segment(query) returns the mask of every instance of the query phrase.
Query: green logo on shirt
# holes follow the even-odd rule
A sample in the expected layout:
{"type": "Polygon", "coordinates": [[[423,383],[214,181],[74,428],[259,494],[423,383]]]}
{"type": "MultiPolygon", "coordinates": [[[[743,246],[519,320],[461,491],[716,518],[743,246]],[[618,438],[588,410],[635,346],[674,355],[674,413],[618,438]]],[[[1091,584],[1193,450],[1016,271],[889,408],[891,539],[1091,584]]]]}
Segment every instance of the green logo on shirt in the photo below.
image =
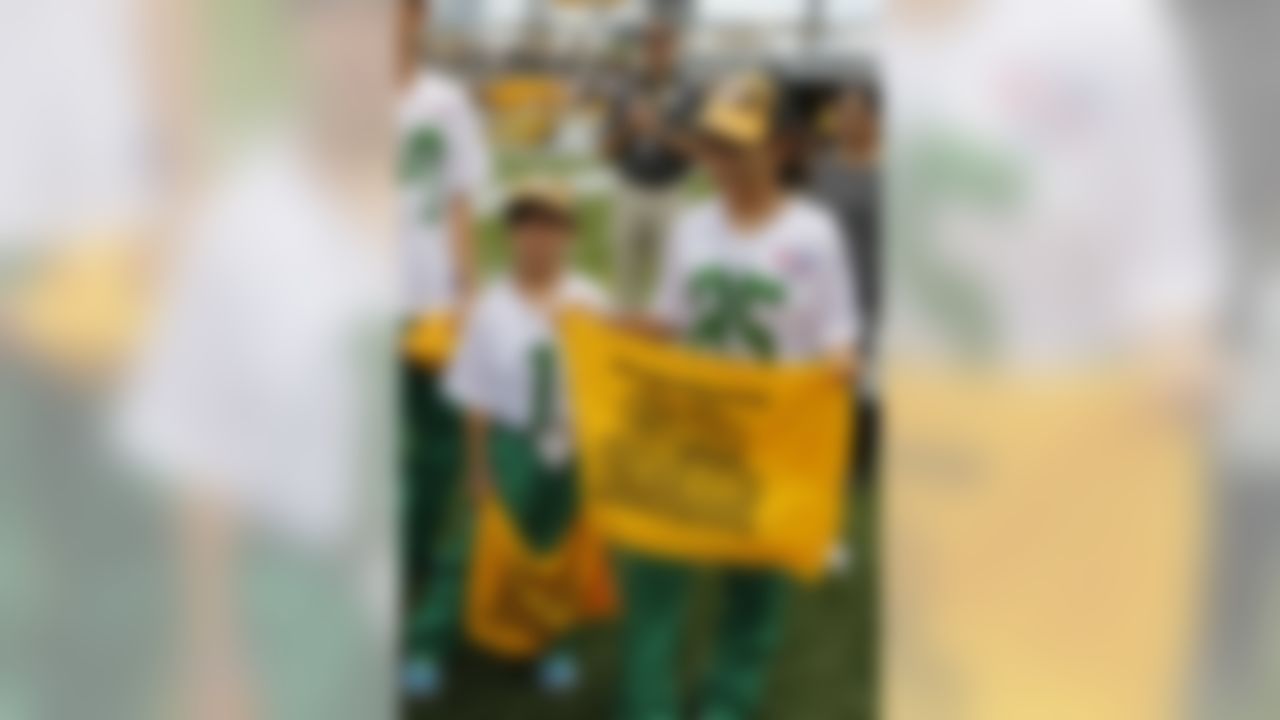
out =
{"type": "Polygon", "coordinates": [[[401,153],[399,172],[402,184],[421,194],[420,217],[427,221],[434,221],[441,216],[443,203],[440,190],[445,158],[445,139],[436,127],[424,126],[414,130],[405,141],[401,153]]]}
{"type": "Polygon", "coordinates": [[[783,301],[785,293],[781,285],[772,279],[756,274],[737,274],[722,268],[713,267],[699,271],[691,280],[689,290],[695,309],[695,321],[689,332],[690,339],[694,344],[712,349],[722,350],[735,346],[745,348],[754,358],[771,359],[776,356],[776,341],[769,327],[760,317],[759,312],[765,307],[778,305],[783,301]]]}

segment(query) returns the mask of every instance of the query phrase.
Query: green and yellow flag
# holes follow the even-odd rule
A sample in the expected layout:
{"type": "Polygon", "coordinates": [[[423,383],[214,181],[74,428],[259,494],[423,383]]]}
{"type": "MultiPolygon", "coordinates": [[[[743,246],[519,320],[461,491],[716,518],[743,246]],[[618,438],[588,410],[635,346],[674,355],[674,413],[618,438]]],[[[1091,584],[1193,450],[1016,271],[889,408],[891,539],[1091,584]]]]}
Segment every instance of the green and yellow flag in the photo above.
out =
{"type": "Polygon", "coordinates": [[[808,581],[819,576],[840,527],[849,438],[850,393],[846,384],[821,368],[769,366],[714,358],[640,338],[585,315],[567,316],[563,327],[588,510],[596,526],[615,544],[636,551],[696,563],[779,568],[808,581]]]}

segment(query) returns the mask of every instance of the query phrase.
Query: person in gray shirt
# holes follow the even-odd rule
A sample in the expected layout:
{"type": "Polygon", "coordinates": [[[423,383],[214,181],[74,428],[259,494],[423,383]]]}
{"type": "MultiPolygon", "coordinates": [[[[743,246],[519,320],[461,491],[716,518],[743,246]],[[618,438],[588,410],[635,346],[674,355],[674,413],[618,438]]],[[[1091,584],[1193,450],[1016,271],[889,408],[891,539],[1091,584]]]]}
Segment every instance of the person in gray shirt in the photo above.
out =
{"type": "Polygon", "coordinates": [[[879,310],[880,186],[880,162],[881,146],[878,92],[872,85],[859,83],[846,86],[834,102],[830,143],[824,146],[813,163],[810,179],[813,193],[836,213],[849,246],[847,255],[856,274],[858,311],[866,328],[875,328],[879,310]]]}
{"type": "Polygon", "coordinates": [[[809,179],[811,193],[829,207],[839,220],[847,246],[845,256],[855,279],[857,311],[865,339],[861,346],[864,355],[862,366],[869,371],[863,374],[857,400],[856,438],[857,476],[864,483],[874,475],[878,458],[879,417],[874,376],[874,351],[876,347],[881,307],[880,294],[881,249],[880,190],[881,121],[878,89],[869,83],[852,83],[843,87],[833,103],[829,139],[812,160],[809,179]]]}

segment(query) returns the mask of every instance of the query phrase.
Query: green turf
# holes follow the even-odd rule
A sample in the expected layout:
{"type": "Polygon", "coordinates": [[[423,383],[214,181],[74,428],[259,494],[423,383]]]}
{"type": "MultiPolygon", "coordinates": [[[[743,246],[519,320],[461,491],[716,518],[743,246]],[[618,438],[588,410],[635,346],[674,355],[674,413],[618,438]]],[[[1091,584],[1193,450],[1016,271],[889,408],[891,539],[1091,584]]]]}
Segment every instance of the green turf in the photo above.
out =
{"type": "MultiPolygon", "coordinates": [[[[763,720],[868,720],[875,717],[876,616],[874,607],[876,570],[874,498],[866,497],[860,500],[849,530],[850,546],[856,554],[856,563],[849,573],[797,591],[789,609],[787,637],[773,674],[763,720]]],[[[465,650],[450,669],[450,686],[445,696],[432,703],[409,706],[404,716],[410,720],[608,720],[615,707],[614,685],[618,658],[617,634],[611,626],[588,630],[578,652],[585,674],[583,688],[571,697],[560,699],[546,697],[536,690],[529,668],[503,664],[465,650]]],[[[687,688],[693,688],[702,669],[716,601],[711,586],[698,588],[688,646],[681,671],[687,688]]]]}

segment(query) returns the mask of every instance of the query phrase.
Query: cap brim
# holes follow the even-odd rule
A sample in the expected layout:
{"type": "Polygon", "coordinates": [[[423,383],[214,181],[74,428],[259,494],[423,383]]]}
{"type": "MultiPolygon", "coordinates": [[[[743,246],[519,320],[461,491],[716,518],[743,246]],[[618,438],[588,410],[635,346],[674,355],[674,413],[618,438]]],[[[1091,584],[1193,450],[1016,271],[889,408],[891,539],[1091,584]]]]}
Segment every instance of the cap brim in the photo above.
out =
{"type": "Polygon", "coordinates": [[[753,147],[764,143],[768,137],[768,119],[739,111],[735,108],[713,106],[708,108],[700,120],[698,127],[703,133],[717,139],[737,145],[753,147]]]}

